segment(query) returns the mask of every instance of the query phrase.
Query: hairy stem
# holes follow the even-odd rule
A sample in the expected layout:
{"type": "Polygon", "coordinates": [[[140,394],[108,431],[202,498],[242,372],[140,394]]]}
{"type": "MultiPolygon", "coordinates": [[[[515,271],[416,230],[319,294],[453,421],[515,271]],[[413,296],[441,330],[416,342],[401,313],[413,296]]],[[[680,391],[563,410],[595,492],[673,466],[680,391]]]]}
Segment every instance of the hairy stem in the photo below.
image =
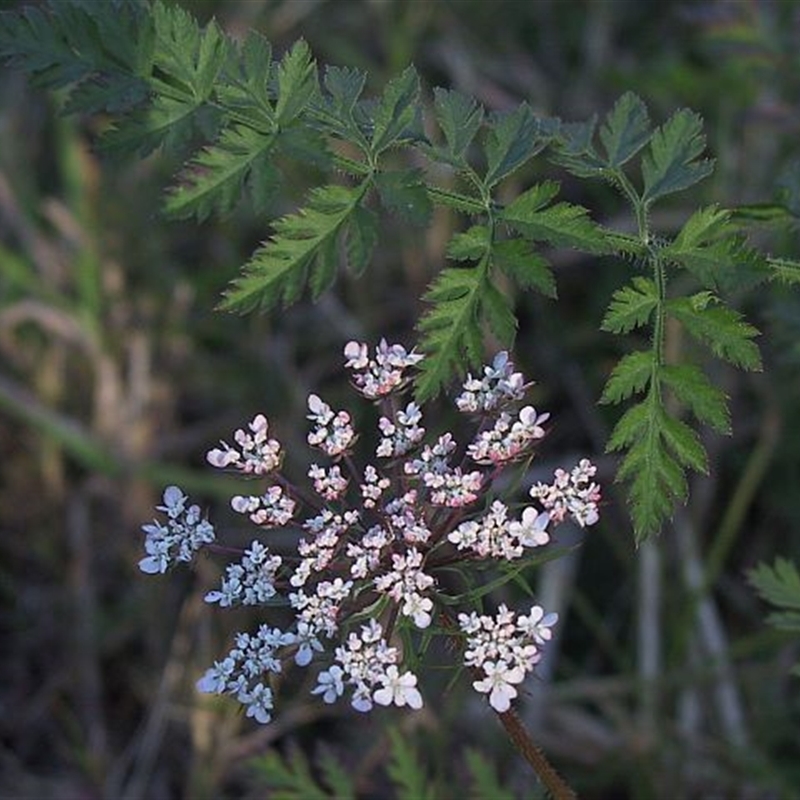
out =
{"type": "Polygon", "coordinates": [[[519,752],[532,768],[554,800],[577,800],[577,795],[555,769],[542,751],[532,740],[530,734],[517,714],[512,708],[505,712],[496,712],[511,741],[519,752]]]}

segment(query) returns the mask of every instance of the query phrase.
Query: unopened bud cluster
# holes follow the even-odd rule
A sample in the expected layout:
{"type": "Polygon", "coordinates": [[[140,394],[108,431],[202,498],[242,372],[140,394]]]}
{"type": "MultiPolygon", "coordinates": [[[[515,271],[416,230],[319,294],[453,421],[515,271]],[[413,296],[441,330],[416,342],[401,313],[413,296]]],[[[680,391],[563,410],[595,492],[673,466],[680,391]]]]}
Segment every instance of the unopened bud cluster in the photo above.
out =
{"type": "MultiPolygon", "coordinates": [[[[358,437],[349,412],[332,408],[316,393],[308,396],[309,446],[319,454],[308,467],[309,491],[291,485],[281,473],[284,449],[270,434],[268,419],[261,413],[206,455],[210,464],[263,482],[253,494],[232,497],[231,507],[261,529],[239,560],[227,565],[218,588],[207,593],[205,600],[225,608],[240,605],[291,608],[293,621],[287,629],[262,624],[255,633],[237,633],[231,650],[198,681],[200,691],[233,695],[246,707],[247,715],[264,724],[272,718],[274,676],[291,664],[317,667],[315,694],[328,704],[347,694],[354,709],[366,712],[376,704],[420,708],[423,703],[416,675],[407,665],[402,644],[419,629],[461,638],[464,664],[473,670],[474,685],[498,712],[507,711],[519,685],[537,664],[557,618],[536,605],[519,616],[502,605],[494,616],[450,608],[469,605],[475,594],[452,595],[441,569],[469,571],[476,563],[517,561],[550,541],[550,527],[569,517],[583,527],[597,522],[600,491],[593,479],[595,469],[585,458],[571,472],[557,471],[552,484],[536,484],[530,491],[530,501],[517,511],[492,494],[493,481],[505,467],[530,459],[550,417],[523,403],[528,386],[504,351],[476,377],[469,375],[454,405],[478,427],[470,442],[461,445],[449,431],[427,441],[422,410],[415,402],[400,402],[409,382],[408,373],[422,356],[382,341],[371,356],[367,344],[349,342],[343,352],[354,390],[379,406],[377,446],[370,464],[358,465],[354,457],[358,437]],[[296,553],[279,555],[280,530],[300,532],[296,553]]],[[[167,519],[144,526],[146,556],[139,564],[144,573],[163,573],[175,563],[189,561],[200,547],[219,552],[213,527],[178,487],[170,486],[158,508],[167,519]]]]}

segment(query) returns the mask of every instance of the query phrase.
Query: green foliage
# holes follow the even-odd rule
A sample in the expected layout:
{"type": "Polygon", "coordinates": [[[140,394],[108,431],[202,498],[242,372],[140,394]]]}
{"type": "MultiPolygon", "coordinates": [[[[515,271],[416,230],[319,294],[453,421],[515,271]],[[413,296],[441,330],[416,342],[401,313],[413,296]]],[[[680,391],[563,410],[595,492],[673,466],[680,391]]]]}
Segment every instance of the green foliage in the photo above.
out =
{"type": "MultiPolygon", "coordinates": [[[[469,778],[468,786],[460,787],[452,779],[445,784],[431,776],[423,754],[424,750],[412,742],[411,737],[391,727],[388,732],[388,752],[385,760],[387,773],[392,785],[392,796],[398,800],[453,800],[460,797],[499,800],[512,800],[514,794],[505,787],[488,759],[475,749],[467,749],[464,755],[469,778]]],[[[338,758],[329,752],[321,754],[313,768],[301,751],[295,749],[283,757],[276,751],[270,751],[251,762],[256,771],[258,785],[269,791],[269,797],[275,800],[356,800],[366,795],[359,792],[350,772],[338,758]]],[[[533,789],[532,800],[544,796],[538,791],[533,789]]]]}
{"type": "MultiPolygon", "coordinates": [[[[748,579],[763,599],[778,610],[768,616],[767,621],[776,628],[796,633],[800,632],[800,574],[794,564],[788,560],[780,557],[776,559],[773,567],[762,563],[748,573],[748,579]]],[[[800,663],[791,670],[794,674],[800,676],[800,663]]]]}
{"type": "Polygon", "coordinates": [[[659,127],[652,124],[645,102],[628,91],[598,125],[597,118],[570,124],[537,115],[526,102],[504,114],[489,114],[472,98],[448,89],[433,89],[432,119],[424,120],[425,94],[413,66],[388,82],[378,97],[364,97],[366,75],[348,67],[324,66],[319,72],[308,46],[300,40],[277,60],[268,41],[253,32],[237,44],[213,21],[201,27],[189,12],[166,2],[64,0],[5,14],[0,32],[0,56],[30,73],[38,85],[67,91],[67,112],[106,113],[113,119],[101,140],[106,148],[145,154],[157,148],[189,158],[166,197],[165,210],[173,216],[203,218],[229,213],[246,194],[257,214],[265,215],[279,196],[283,164],[299,162],[322,176],[301,207],[269,223],[269,235],[225,294],[221,308],[239,312],[288,306],[307,293],[316,299],[334,283],[343,263],[354,276],[366,270],[380,233],[380,209],[413,226],[426,226],[436,205],[445,205],[466,219],[447,250],[451,261],[432,281],[423,298],[429,306],[417,324],[425,357],[416,390],[421,401],[436,394],[455,376],[481,364],[486,333],[510,347],[517,325],[512,302],[516,290],[534,290],[555,299],[558,288],[544,248],[573,248],[587,254],[622,257],[636,263],[629,282],[614,292],[600,328],[625,339],[625,351],[611,373],[601,401],[609,405],[632,404],[615,426],[608,448],[621,454],[619,477],[630,484],[631,511],[638,541],[659,529],[676,501],[687,497],[687,471],[708,468],[694,423],[725,432],[731,428],[726,399],[703,375],[701,349],[741,369],[760,369],[755,329],[724,301],[723,294],[748,288],[767,278],[797,284],[800,265],[788,259],[765,258],[747,244],[742,216],[712,205],[696,210],[673,237],[651,230],[652,207],[692,187],[712,172],[700,116],[681,108],[659,127]],[[636,222],[636,234],[601,228],[585,208],[559,200],[560,183],[543,179],[509,199],[507,177],[525,181],[525,167],[538,155],[581,178],[606,180],[622,194],[636,222]],[[681,354],[678,364],[665,361],[667,319],[677,322],[700,347],[681,354]],[[441,187],[419,166],[421,157],[455,172],[456,186],[441,187]]]}

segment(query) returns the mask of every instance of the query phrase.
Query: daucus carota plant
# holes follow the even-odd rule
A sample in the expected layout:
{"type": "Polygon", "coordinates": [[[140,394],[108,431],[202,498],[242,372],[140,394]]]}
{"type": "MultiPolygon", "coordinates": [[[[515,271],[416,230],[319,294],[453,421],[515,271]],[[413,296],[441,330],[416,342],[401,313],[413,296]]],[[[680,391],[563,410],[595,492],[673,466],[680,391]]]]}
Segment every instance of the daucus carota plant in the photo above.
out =
{"type": "MultiPolygon", "coordinates": [[[[552,483],[532,485],[521,508],[494,489],[505,470],[525,468],[545,433],[549,415],[524,402],[529,385],[503,351],[478,376],[468,375],[454,405],[476,427],[469,442],[459,442],[451,432],[428,435],[421,407],[403,398],[420,355],[382,341],[371,356],[366,344],[349,342],[343,351],[354,391],[378,406],[377,445],[368,463],[358,462],[359,438],[349,412],[333,408],[315,393],[308,396],[309,446],[315,457],[306,472],[312,488],[294,486],[282,474],[283,447],[271,434],[268,419],[261,413],[206,455],[210,465],[232,471],[259,482],[250,494],[233,496],[230,505],[260,528],[258,536],[225,571],[218,586],[204,600],[220,606],[265,606],[271,612],[255,633],[236,633],[233,648],[198,681],[200,691],[233,695],[259,723],[270,722],[275,704],[270,679],[291,664],[318,669],[314,693],[329,704],[346,695],[355,709],[366,713],[376,704],[420,708],[424,703],[414,668],[432,633],[460,639],[463,664],[472,671],[472,685],[498,713],[507,712],[526,676],[534,670],[558,617],[537,605],[518,613],[502,605],[492,614],[478,606],[482,596],[542,557],[537,551],[550,542],[552,528],[568,518],[585,527],[597,522],[600,496],[593,465],[585,458],[570,471],[557,470],[552,483]],[[288,626],[274,624],[281,616],[276,605],[291,609],[293,619],[288,626]],[[285,546],[290,531],[300,534],[293,552],[285,546]],[[483,574],[493,565],[501,576],[488,581],[483,574]]],[[[146,553],[139,566],[146,573],[164,573],[176,562],[189,561],[197,550],[232,552],[217,545],[215,529],[178,487],[167,487],[160,510],[167,520],[144,525],[146,553]]]]}

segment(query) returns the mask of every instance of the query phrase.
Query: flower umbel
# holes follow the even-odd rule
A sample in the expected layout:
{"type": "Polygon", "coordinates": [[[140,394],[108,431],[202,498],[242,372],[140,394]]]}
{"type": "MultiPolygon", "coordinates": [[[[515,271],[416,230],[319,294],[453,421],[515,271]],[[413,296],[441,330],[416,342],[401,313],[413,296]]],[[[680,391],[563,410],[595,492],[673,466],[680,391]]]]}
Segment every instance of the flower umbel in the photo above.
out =
{"type": "MultiPolygon", "coordinates": [[[[218,587],[206,593],[205,601],[222,606],[288,607],[294,618],[285,630],[262,623],[255,634],[237,633],[230,653],[207,670],[197,685],[199,691],[231,695],[246,707],[247,716],[265,724],[273,718],[275,676],[292,663],[298,667],[319,666],[313,693],[329,704],[348,694],[352,707],[365,713],[376,705],[421,708],[424,700],[397,637],[406,644],[453,628],[452,595],[442,602],[439,577],[443,568],[469,570],[479,562],[535,561],[537,549],[549,543],[553,527],[569,517],[585,528],[597,522],[600,493],[593,465],[585,458],[569,472],[557,469],[553,485],[538,484],[530,490],[530,501],[520,509],[493,494],[494,481],[503,470],[523,468],[545,433],[549,415],[522,404],[529,386],[504,351],[478,377],[468,376],[454,404],[479,426],[465,446],[449,431],[426,442],[420,406],[399,400],[409,383],[408,372],[422,357],[383,340],[371,355],[366,343],[348,342],[343,353],[356,392],[379,405],[377,446],[362,468],[355,461],[358,436],[349,411],[335,410],[316,394],[308,396],[309,444],[316,452],[307,469],[312,491],[299,489],[280,474],[283,446],[269,435],[269,420],[261,413],[232,435],[235,447],[224,442],[206,455],[210,464],[266,481],[253,493],[233,496],[230,506],[259,527],[259,536],[226,567],[218,587]],[[273,552],[285,543],[282,527],[301,532],[295,556],[273,552]]],[[[494,616],[467,610],[457,614],[459,636],[464,642],[464,664],[478,675],[472,685],[499,712],[507,711],[550,640],[557,617],[535,604],[527,613],[515,613],[502,604],[494,616]]],[[[188,562],[200,548],[229,553],[235,550],[217,546],[214,528],[178,487],[170,486],[157,509],[167,518],[144,526],[146,555],[138,565],[146,573],[163,573],[177,562],[188,562]]],[[[469,593],[461,598],[469,609],[469,593]]]]}

